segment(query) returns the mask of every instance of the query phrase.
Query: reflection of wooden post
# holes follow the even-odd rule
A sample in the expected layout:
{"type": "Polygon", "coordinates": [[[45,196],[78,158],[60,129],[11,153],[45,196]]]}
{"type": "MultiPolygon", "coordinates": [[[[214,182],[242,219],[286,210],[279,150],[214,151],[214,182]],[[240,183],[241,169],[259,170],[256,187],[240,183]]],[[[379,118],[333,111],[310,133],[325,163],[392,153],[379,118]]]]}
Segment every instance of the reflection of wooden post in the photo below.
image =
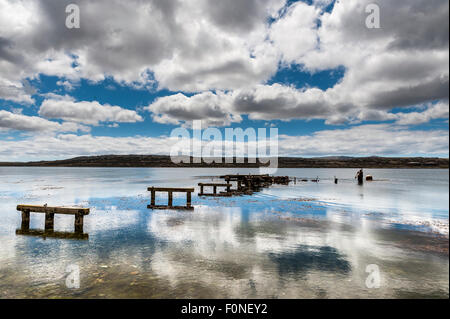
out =
{"type": "Polygon", "coordinates": [[[154,206],[155,204],[155,191],[153,190],[151,190],[151,205],[154,206]]]}
{"type": "Polygon", "coordinates": [[[53,231],[54,229],[54,213],[45,213],[45,231],[53,231]]]}
{"type": "Polygon", "coordinates": [[[191,192],[186,192],[187,198],[187,205],[185,206],[190,207],[191,207],[191,192]]]}
{"type": "Polygon", "coordinates": [[[173,193],[174,192],[170,191],[168,193],[168,206],[171,207],[173,206],[173,193]]]}
{"type": "Polygon", "coordinates": [[[30,222],[30,211],[28,210],[24,210],[26,211],[22,211],[22,220],[21,229],[24,230],[29,230],[30,222]]]}
{"type": "Polygon", "coordinates": [[[79,213],[75,215],[75,225],[74,223],[75,228],[75,232],[78,233],[83,233],[84,215],[81,213],[79,213]]]}

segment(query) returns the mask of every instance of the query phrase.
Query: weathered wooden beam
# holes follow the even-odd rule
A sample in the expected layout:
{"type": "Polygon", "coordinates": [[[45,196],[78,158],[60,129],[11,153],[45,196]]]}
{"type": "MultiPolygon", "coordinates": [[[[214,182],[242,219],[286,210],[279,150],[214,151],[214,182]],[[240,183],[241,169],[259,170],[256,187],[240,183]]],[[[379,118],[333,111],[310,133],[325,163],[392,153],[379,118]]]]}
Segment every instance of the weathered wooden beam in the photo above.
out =
{"type": "Polygon", "coordinates": [[[53,231],[54,229],[54,213],[45,213],[45,231],[53,231]]]}
{"type": "Polygon", "coordinates": [[[232,184],[228,183],[198,183],[199,186],[212,187],[212,186],[225,187],[232,186],[232,184]]]}
{"type": "Polygon", "coordinates": [[[24,205],[18,205],[17,208],[18,211],[27,211],[35,213],[43,213],[64,214],[75,215],[80,213],[84,215],[88,215],[90,213],[90,209],[89,208],[67,207],[54,207],[46,206],[24,205]]]}
{"type": "Polygon", "coordinates": [[[186,201],[187,203],[187,207],[191,207],[191,197],[192,193],[191,192],[187,192],[186,194],[187,198],[186,201]]]}
{"type": "Polygon", "coordinates": [[[171,207],[173,206],[173,193],[174,192],[170,191],[168,193],[168,206],[171,207]]]}
{"type": "Polygon", "coordinates": [[[169,210],[171,209],[176,210],[194,210],[194,207],[192,206],[171,206],[171,207],[164,205],[148,205],[147,207],[148,209],[161,210],[169,210]]]}
{"type": "Polygon", "coordinates": [[[74,216],[76,217],[75,218],[74,227],[76,233],[83,233],[84,217],[84,215],[82,214],[78,214],[74,216]]]}
{"type": "Polygon", "coordinates": [[[90,235],[83,233],[60,232],[51,231],[37,230],[31,230],[17,229],[16,231],[16,235],[35,236],[44,237],[44,239],[47,238],[67,239],[88,240],[90,235]]]}
{"type": "Polygon", "coordinates": [[[153,205],[155,205],[155,201],[156,193],[154,190],[151,190],[151,205],[155,206],[153,205]]]}
{"type": "Polygon", "coordinates": [[[30,211],[24,210],[26,211],[22,211],[22,219],[21,228],[25,230],[28,230],[30,225],[30,211]]]}
{"type": "Polygon", "coordinates": [[[193,188],[172,188],[154,187],[150,187],[149,186],[148,191],[163,192],[170,192],[168,191],[175,192],[193,192],[196,190],[193,188]]]}

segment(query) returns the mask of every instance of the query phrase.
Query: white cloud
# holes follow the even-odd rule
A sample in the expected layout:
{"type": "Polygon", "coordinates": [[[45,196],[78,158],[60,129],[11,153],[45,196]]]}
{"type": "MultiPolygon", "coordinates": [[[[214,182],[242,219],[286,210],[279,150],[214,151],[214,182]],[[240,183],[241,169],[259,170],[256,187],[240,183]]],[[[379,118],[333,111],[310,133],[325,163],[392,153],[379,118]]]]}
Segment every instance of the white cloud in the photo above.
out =
{"type": "MultiPolygon", "coordinates": [[[[398,107],[408,108],[436,101],[448,101],[449,70],[448,39],[448,0],[412,0],[400,3],[389,0],[377,0],[381,9],[382,29],[367,29],[365,7],[372,0],[349,0],[336,2],[331,12],[321,12],[329,0],[314,0],[312,6],[298,1],[285,8],[285,0],[227,0],[213,5],[207,0],[186,1],[170,0],[91,1],[83,0],[30,0],[16,1],[0,0],[0,98],[28,104],[33,103],[30,90],[23,82],[27,77],[34,78],[40,73],[58,76],[73,84],[81,78],[97,81],[111,75],[116,81],[136,86],[156,85],[170,90],[196,93],[191,98],[181,93],[159,99],[145,109],[153,113],[154,122],[178,124],[195,119],[205,119],[211,125],[225,125],[241,121],[241,115],[248,114],[251,119],[324,119],[330,124],[365,121],[397,121],[401,124],[417,124],[437,118],[449,118],[442,102],[424,112],[392,114],[391,109],[398,107]],[[346,70],[343,79],[330,89],[305,88],[299,89],[277,84],[265,85],[280,65],[286,66],[291,63],[297,64],[306,71],[314,72],[343,66],[346,70]],[[65,28],[65,5],[76,2],[82,11],[81,29],[71,30],[65,28]]],[[[95,125],[104,122],[135,122],[143,120],[136,112],[116,106],[102,105],[97,102],[77,102],[70,98],[49,98],[42,103],[39,114],[45,117],[95,125]]]]}
{"type": "Polygon", "coordinates": [[[83,101],[77,102],[71,97],[65,96],[49,95],[52,97],[42,102],[39,112],[39,115],[51,119],[62,119],[68,121],[82,123],[92,125],[97,125],[101,122],[109,122],[132,123],[143,121],[143,118],[134,111],[122,108],[118,106],[103,105],[95,101],[83,101]]]}
{"type": "Polygon", "coordinates": [[[320,16],[320,10],[303,2],[297,2],[288,8],[287,12],[279,19],[271,25],[270,32],[270,38],[273,42],[273,44],[281,53],[282,58],[284,62],[289,63],[296,62],[298,56],[302,56],[318,48],[319,40],[316,28],[318,20],[320,16]]]}
{"type": "Polygon", "coordinates": [[[92,1],[82,0],[71,1],[65,0],[26,0],[13,4],[6,0],[0,0],[0,39],[4,39],[0,44],[0,76],[15,81],[41,73],[63,77],[73,80],[84,78],[97,81],[111,75],[116,81],[131,84],[148,84],[154,80],[147,71],[152,71],[160,87],[176,90],[197,91],[214,88],[227,89],[262,82],[277,71],[277,57],[270,46],[266,48],[264,43],[267,33],[267,19],[278,11],[284,4],[285,0],[250,0],[246,1],[228,0],[213,5],[207,0],[188,1],[168,0],[131,1],[107,0],[92,1]],[[65,6],[73,2],[79,5],[82,17],[80,29],[65,29],[65,6]]]}
{"type": "Polygon", "coordinates": [[[145,109],[153,113],[153,119],[158,122],[163,123],[179,124],[183,121],[190,121],[200,119],[204,120],[206,124],[216,126],[226,126],[233,122],[241,122],[240,114],[248,114],[250,119],[259,120],[283,119],[288,120],[295,118],[301,119],[324,118],[333,113],[340,107],[339,105],[331,107],[334,101],[328,101],[325,93],[319,89],[298,90],[294,88],[277,84],[271,85],[258,85],[251,88],[247,88],[226,92],[219,91],[215,93],[209,92],[200,93],[189,97],[179,94],[160,98],[145,109]]]}
{"type": "Polygon", "coordinates": [[[230,113],[232,106],[229,102],[230,98],[227,94],[220,92],[216,93],[208,92],[195,95],[190,98],[180,93],[175,95],[159,98],[145,109],[153,113],[153,121],[165,124],[180,124],[195,120],[200,120],[204,119],[205,124],[213,126],[227,126],[234,122],[240,122],[241,118],[230,113]]]}
{"type": "Polygon", "coordinates": [[[89,128],[85,126],[69,122],[64,122],[61,124],[57,122],[49,121],[45,119],[35,116],[28,116],[20,114],[8,112],[9,111],[0,110],[0,129],[23,131],[34,132],[54,131],[59,132],[71,132],[82,131],[84,132],[89,131],[89,128]]]}
{"type": "MultiPolygon", "coordinates": [[[[342,155],[371,156],[375,154],[380,156],[433,154],[441,156],[448,156],[449,133],[445,130],[423,131],[418,130],[410,131],[406,127],[393,125],[364,125],[346,129],[326,130],[303,136],[293,136],[281,135],[279,141],[279,156],[309,156],[342,155]]],[[[170,154],[170,147],[176,143],[177,139],[166,137],[151,138],[147,137],[116,137],[64,134],[57,135],[42,135],[30,137],[19,141],[3,141],[0,145],[0,161],[19,160],[41,160],[60,159],[78,156],[109,154],[170,154]]],[[[185,145],[189,146],[188,140],[185,145]]]]}
{"type": "Polygon", "coordinates": [[[0,78],[0,99],[10,100],[11,101],[28,105],[34,103],[34,101],[24,85],[19,82],[11,82],[4,79],[0,78]]]}
{"type": "Polygon", "coordinates": [[[397,118],[398,118],[397,123],[403,125],[416,125],[420,124],[427,123],[431,120],[436,119],[447,119],[448,121],[449,115],[449,105],[448,101],[446,102],[440,102],[436,104],[432,105],[428,105],[425,111],[421,112],[400,113],[396,114],[397,118]]]}
{"type": "MultiPolygon", "coordinates": [[[[434,0],[432,6],[425,0],[417,0],[399,5],[387,0],[378,1],[382,11],[383,28],[379,30],[366,28],[365,23],[366,14],[365,7],[371,0],[349,0],[336,3],[331,13],[321,13],[319,7],[328,3],[316,2],[317,8],[300,2],[291,5],[267,30],[270,42],[261,42],[261,48],[286,64],[297,63],[306,71],[313,72],[343,66],[346,70],[343,79],[333,87],[327,90],[313,88],[295,89],[287,86],[254,84],[250,85],[241,85],[233,90],[214,94],[199,93],[190,98],[178,99],[176,105],[183,105],[183,112],[174,112],[174,107],[160,101],[156,118],[161,122],[177,123],[184,120],[201,117],[199,110],[221,109],[229,112],[223,112],[223,122],[228,123],[227,118],[233,113],[235,117],[246,113],[253,119],[325,119],[327,124],[344,124],[350,122],[395,120],[399,117],[387,111],[397,107],[408,108],[438,100],[448,100],[449,71],[448,30],[445,26],[448,15],[448,1],[434,0]],[[417,33],[427,33],[425,38],[418,37],[412,28],[418,29],[417,33]],[[320,19],[320,27],[316,26],[316,19],[320,19]]],[[[188,81],[191,72],[187,72],[184,80],[188,81]]],[[[162,99],[168,103],[173,99],[167,97],[162,99]]],[[[147,109],[151,111],[156,107],[151,106],[147,109]]],[[[205,121],[207,112],[203,112],[205,121]]]]}
{"type": "Polygon", "coordinates": [[[333,155],[346,155],[353,154],[363,156],[377,155],[381,156],[425,154],[435,154],[448,156],[449,134],[447,130],[435,130],[431,131],[417,130],[412,131],[405,127],[400,127],[395,125],[383,124],[376,125],[367,125],[357,126],[345,129],[320,131],[308,136],[281,136],[280,145],[282,145],[280,155],[284,154],[297,155],[307,154],[312,156],[333,155]]]}

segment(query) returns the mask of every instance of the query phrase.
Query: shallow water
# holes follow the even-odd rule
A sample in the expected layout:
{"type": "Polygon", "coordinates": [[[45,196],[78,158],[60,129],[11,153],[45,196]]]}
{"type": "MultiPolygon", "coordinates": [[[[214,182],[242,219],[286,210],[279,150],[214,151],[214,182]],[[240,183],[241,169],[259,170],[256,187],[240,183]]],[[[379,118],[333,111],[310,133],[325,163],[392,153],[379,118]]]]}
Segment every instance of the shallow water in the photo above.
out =
{"type": "MultiPolygon", "coordinates": [[[[300,182],[287,186],[277,185],[253,195],[228,198],[193,198],[194,211],[153,211],[146,209],[149,202],[148,186],[191,187],[225,173],[259,173],[249,169],[99,168],[0,168],[0,204],[2,219],[0,226],[0,298],[59,298],[74,297],[103,298],[394,298],[449,298],[448,221],[449,170],[402,170],[372,169],[365,172],[374,176],[375,181],[359,186],[354,181],[355,169],[281,169],[275,174],[309,179],[319,177],[320,183],[300,182]],[[15,230],[20,227],[21,218],[16,209],[17,204],[45,204],[58,206],[80,205],[91,208],[91,214],[85,218],[85,233],[89,234],[89,240],[61,239],[16,235],[15,230]],[[71,264],[80,268],[80,289],[66,287],[66,269],[71,264]],[[369,288],[367,284],[369,265],[376,265],[380,275],[379,288],[369,288]],[[336,186],[333,181],[334,175],[340,179],[336,186]]],[[[73,232],[73,216],[55,216],[55,231],[73,232]]],[[[32,214],[31,229],[42,229],[45,223],[42,214],[32,214]]],[[[175,195],[174,204],[184,204],[185,197],[175,195]]],[[[165,196],[158,196],[158,203],[165,203],[165,196]]]]}

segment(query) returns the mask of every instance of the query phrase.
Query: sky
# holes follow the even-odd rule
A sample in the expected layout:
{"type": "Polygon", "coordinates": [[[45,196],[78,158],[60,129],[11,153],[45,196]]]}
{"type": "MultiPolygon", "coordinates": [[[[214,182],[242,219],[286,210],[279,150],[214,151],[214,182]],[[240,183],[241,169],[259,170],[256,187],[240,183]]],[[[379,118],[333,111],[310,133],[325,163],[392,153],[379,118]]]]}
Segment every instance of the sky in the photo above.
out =
{"type": "Polygon", "coordinates": [[[369,28],[366,20],[377,16],[369,9],[374,0],[310,0],[306,1],[266,0],[95,0],[0,0],[0,161],[22,161],[64,159],[79,156],[109,154],[169,154],[175,141],[171,134],[175,128],[191,128],[194,120],[201,120],[202,128],[278,128],[278,153],[282,156],[426,156],[449,157],[449,0],[376,0],[379,11],[379,26],[369,28]],[[67,28],[66,6],[76,4],[80,11],[79,28],[67,28]]]}

